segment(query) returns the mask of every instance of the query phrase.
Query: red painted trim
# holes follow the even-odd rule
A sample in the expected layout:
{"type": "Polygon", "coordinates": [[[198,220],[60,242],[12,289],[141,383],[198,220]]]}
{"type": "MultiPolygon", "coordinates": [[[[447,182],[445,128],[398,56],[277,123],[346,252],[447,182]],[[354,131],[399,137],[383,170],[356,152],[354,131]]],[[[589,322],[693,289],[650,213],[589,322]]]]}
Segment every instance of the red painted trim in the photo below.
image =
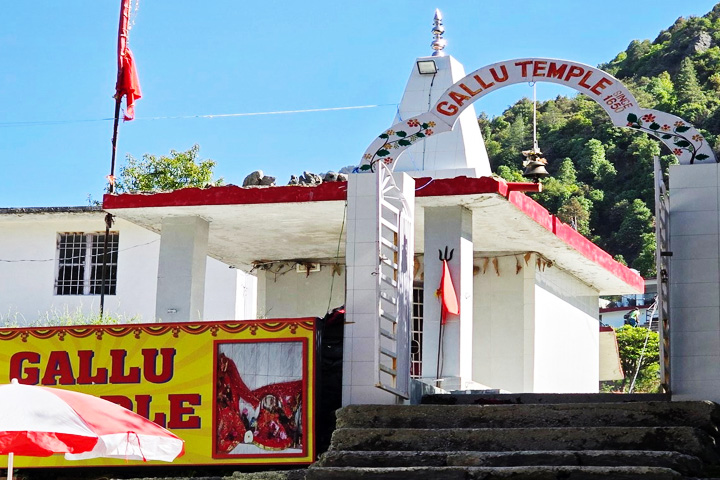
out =
{"type": "Polygon", "coordinates": [[[439,179],[434,179],[426,177],[415,179],[417,191],[416,192],[416,197],[424,197],[443,196],[494,193],[507,197],[508,189],[508,184],[505,182],[492,177],[471,178],[462,176],[462,177],[439,179]]]}
{"type": "Polygon", "coordinates": [[[615,330],[612,327],[608,326],[600,325],[599,330],[601,332],[610,332],[615,330]]]}
{"type": "Polygon", "coordinates": [[[542,183],[524,182],[507,182],[508,187],[510,191],[516,191],[531,192],[538,193],[542,191],[542,183]]]}
{"type": "Polygon", "coordinates": [[[108,210],[126,208],[168,207],[185,206],[255,204],[288,203],[298,203],[340,200],[344,201],[347,196],[347,182],[328,182],[313,187],[299,186],[291,186],[244,188],[233,185],[204,188],[187,188],[163,193],[141,194],[123,194],[119,195],[105,194],[103,198],[103,209],[108,210]]]}
{"type": "MultiPolygon", "coordinates": [[[[186,206],[249,204],[295,203],[319,201],[332,201],[345,200],[347,196],[347,182],[329,182],[314,186],[284,186],[245,188],[233,185],[204,188],[188,188],[162,193],[103,195],[103,209],[108,210],[124,208],[140,208],[186,206]]],[[[520,182],[507,183],[492,177],[471,178],[459,177],[448,179],[435,179],[425,177],[416,179],[417,190],[416,197],[423,197],[478,194],[497,194],[507,197],[510,190],[525,190],[526,186],[533,185],[520,182]]]]}
{"type": "Polygon", "coordinates": [[[644,279],[638,274],[616,261],[606,252],[576,231],[553,216],[553,230],[556,235],[584,256],[601,266],[626,283],[632,286],[640,291],[644,291],[644,279]]]}
{"type": "Polygon", "coordinates": [[[544,207],[528,196],[521,192],[510,192],[508,196],[508,201],[514,205],[540,225],[550,231],[553,231],[553,217],[544,207]]]}

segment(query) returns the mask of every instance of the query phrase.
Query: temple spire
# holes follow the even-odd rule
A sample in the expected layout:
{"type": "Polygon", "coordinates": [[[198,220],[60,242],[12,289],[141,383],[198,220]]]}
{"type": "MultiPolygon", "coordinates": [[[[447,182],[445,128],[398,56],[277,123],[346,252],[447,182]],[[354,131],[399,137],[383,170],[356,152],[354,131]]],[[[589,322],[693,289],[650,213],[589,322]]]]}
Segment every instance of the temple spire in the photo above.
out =
{"type": "Polygon", "coordinates": [[[442,20],[442,13],[436,8],[434,18],[434,23],[432,31],[434,38],[431,44],[432,48],[434,51],[432,56],[444,56],[445,54],[443,51],[447,43],[445,39],[441,37],[445,31],[442,20]]]}

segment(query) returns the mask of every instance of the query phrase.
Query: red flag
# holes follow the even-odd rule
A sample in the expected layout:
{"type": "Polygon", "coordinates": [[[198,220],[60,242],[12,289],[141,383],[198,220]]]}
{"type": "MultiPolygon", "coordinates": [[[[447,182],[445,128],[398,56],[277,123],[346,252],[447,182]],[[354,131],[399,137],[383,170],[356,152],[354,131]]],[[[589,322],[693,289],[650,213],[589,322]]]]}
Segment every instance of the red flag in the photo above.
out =
{"type": "Polygon", "coordinates": [[[134,102],[142,96],[141,91],[133,56],[127,45],[128,41],[129,27],[130,0],[121,0],[120,20],[118,36],[118,73],[115,98],[120,99],[126,95],[126,111],[124,117],[125,121],[134,120],[134,102]]]}
{"type": "Polygon", "coordinates": [[[441,324],[445,325],[448,312],[455,315],[459,314],[459,304],[452,281],[447,261],[443,259],[443,271],[440,284],[436,294],[440,298],[441,304],[441,324]]]}

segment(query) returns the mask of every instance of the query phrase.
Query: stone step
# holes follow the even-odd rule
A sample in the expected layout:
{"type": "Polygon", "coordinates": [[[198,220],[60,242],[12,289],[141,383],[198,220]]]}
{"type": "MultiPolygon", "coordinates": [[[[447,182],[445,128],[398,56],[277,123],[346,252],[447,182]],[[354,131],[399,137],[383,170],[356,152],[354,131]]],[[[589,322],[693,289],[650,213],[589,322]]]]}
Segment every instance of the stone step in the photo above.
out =
{"type": "Polygon", "coordinates": [[[568,427],[564,428],[494,428],[450,429],[378,428],[371,429],[351,428],[340,428],[333,433],[331,451],[475,451],[479,452],[557,450],[613,450],[674,451],[695,456],[708,463],[718,463],[720,457],[715,448],[715,441],[709,434],[697,428],[685,427],[568,427]]]}
{"type": "Polygon", "coordinates": [[[607,451],[587,450],[583,451],[468,452],[415,452],[393,451],[330,451],[325,453],[315,465],[325,467],[383,467],[436,467],[457,466],[490,467],[548,466],[649,466],[670,468],[686,475],[697,474],[703,471],[703,463],[698,457],[667,451],[607,451]]]}
{"type": "Polygon", "coordinates": [[[668,394],[644,394],[584,393],[509,393],[505,394],[495,393],[475,393],[471,391],[461,391],[463,392],[423,395],[421,403],[426,404],[456,405],[465,404],[483,405],[496,404],[547,404],[570,403],[609,403],[663,401],[669,402],[672,397],[668,394]]]}
{"type": "Polygon", "coordinates": [[[601,480],[632,480],[637,479],[660,480],[679,480],[683,478],[681,474],[670,469],[658,467],[602,467],[586,466],[582,467],[550,466],[532,466],[528,467],[410,467],[388,468],[318,468],[312,467],[307,470],[306,480],[362,480],[367,479],[400,480],[428,479],[437,480],[498,480],[502,479],[525,480],[601,480]]]}
{"type": "Polygon", "coordinates": [[[652,402],[630,403],[486,405],[481,406],[459,405],[420,405],[414,406],[392,405],[354,405],[337,411],[337,428],[488,428],[567,427],[619,426],[630,427],[666,426],[684,426],[700,428],[713,435],[717,433],[716,425],[720,423],[720,406],[711,402],[688,401],[684,402],[652,402]]]}

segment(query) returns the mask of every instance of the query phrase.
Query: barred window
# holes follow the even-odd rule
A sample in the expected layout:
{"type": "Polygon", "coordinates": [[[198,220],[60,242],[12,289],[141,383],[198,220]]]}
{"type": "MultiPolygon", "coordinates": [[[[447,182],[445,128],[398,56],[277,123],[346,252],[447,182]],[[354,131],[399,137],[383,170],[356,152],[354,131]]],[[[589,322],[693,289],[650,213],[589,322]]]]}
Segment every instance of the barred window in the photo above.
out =
{"type": "MultiPolygon", "coordinates": [[[[57,247],[57,268],[55,284],[55,295],[100,295],[102,287],[105,233],[90,233],[68,232],[58,234],[57,247]]],[[[117,279],[117,267],[119,236],[118,232],[111,232],[108,238],[108,250],[106,266],[105,294],[114,295],[116,291],[117,279]]]]}

